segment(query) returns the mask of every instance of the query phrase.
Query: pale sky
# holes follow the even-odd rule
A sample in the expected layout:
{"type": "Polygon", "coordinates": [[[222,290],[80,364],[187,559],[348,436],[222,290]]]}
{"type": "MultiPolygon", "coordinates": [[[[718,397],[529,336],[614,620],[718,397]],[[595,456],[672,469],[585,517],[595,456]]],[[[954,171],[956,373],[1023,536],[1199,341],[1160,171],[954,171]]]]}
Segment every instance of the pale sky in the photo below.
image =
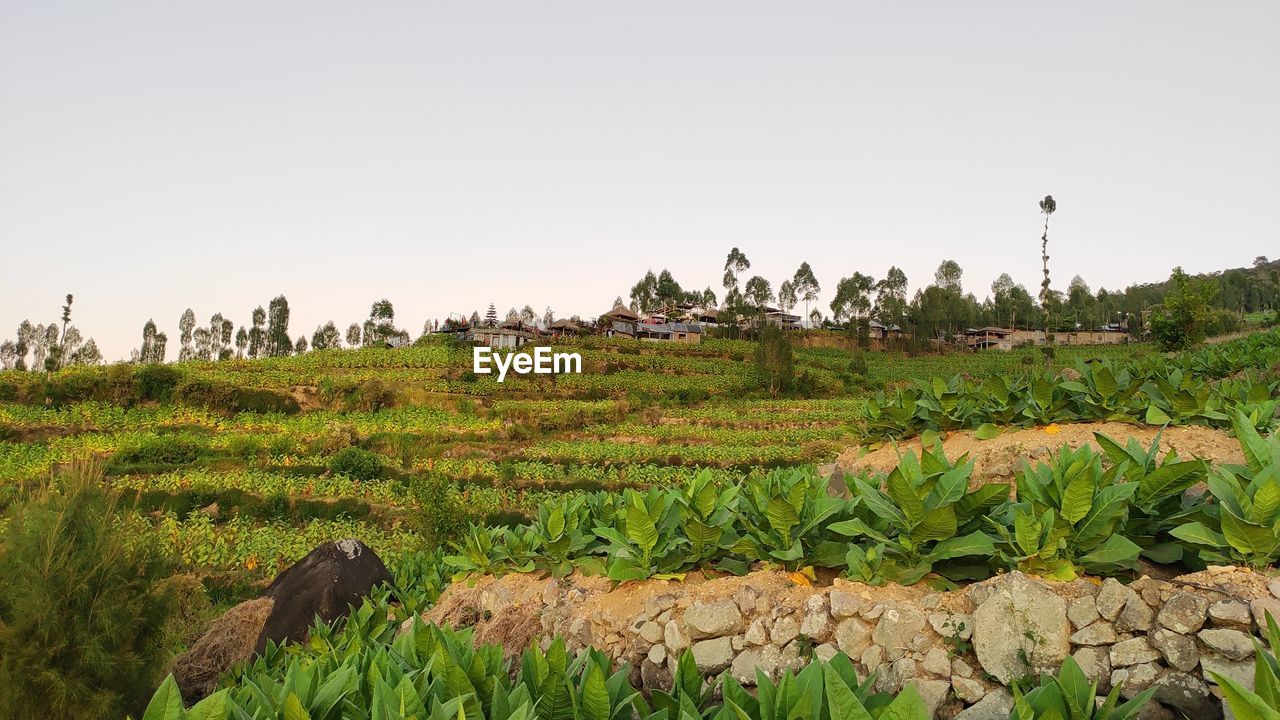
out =
{"type": "Polygon", "coordinates": [[[1051,272],[1061,290],[1077,272],[1095,289],[1163,279],[1174,264],[1194,272],[1249,265],[1257,254],[1280,255],[1275,215],[1280,190],[1280,2],[632,2],[77,2],[0,0],[0,336],[12,337],[20,320],[54,321],[65,293],[75,293],[75,324],[112,359],[127,357],[150,316],[170,335],[169,358],[176,356],[178,316],[190,305],[202,323],[218,311],[245,325],[252,308],[283,292],[290,299],[294,337],[331,318],[343,328],[385,295],[415,336],[425,319],[528,304],[586,316],[604,311],[648,269],[668,268],[684,286],[720,288],[724,255],[736,245],[775,287],[807,259],[829,296],[839,277],[858,271],[880,278],[896,263],[919,288],[945,257],[961,263],[965,288],[983,298],[1001,271],[1035,291],[1039,278],[1040,197],[1052,192],[1060,206],[1050,225],[1051,272]]]}

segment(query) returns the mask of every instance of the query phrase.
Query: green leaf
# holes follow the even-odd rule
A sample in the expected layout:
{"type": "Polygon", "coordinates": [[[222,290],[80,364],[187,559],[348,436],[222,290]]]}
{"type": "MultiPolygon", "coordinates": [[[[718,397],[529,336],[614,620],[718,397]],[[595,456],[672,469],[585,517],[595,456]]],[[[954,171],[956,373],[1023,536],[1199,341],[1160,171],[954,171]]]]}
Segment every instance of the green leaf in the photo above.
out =
{"type": "Polygon", "coordinates": [[[981,531],[977,531],[968,535],[951,538],[938,543],[930,554],[930,558],[934,560],[940,560],[977,555],[995,556],[996,550],[992,538],[981,531]]]}
{"type": "Polygon", "coordinates": [[[841,677],[834,667],[829,664],[822,664],[826,698],[831,720],[872,720],[872,716],[858,699],[854,693],[841,677]]]}
{"type": "Polygon", "coordinates": [[[647,557],[656,545],[658,540],[658,532],[654,522],[650,516],[642,494],[630,490],[626,516],[626,528],[627,534],[631,541],[637,545],[647,557]]]}
{"type": "Polygon", "coordinates": [[[181,720],[184,716],[184,704],[174,677],[170,674],[162,683],[146,708],[141,720],[181,720]]]}
{"type": "Polygon", "coordinates": [[[1001,434],[1000,429],[992,423],[982,423],[975,432],[974,436],[979,440],[985,441],[994,439],[1001,434]]]}
{"type": "Polygon", "coordinates": [[[582,712],[581,720],[610,720],[610,700],[606,685],[604,672],[599,665],[593,663],[588,671],[583,685],[581,698],[582,712]]]}
{"type": "Polygon", "coordinates": [[[878,720],[931,720],[921,697],[913,686],[907,685],[897,696],[881,713],[878,720]]]}
{"type": "Polygon", "coordinates": [[[227,720],[231,712],[231,702],[228,688],[216,692],[202,700],[188,710],[186,716],[187,720],[227,720]]]}
{"type": "Polygon", "coordinates": [[[284,720],[311,720],[310,715],[303,706],[301,701],[296,694],[291,692],[286,698],[283,707],[284,720]]]}
{"type": "Polygon", "coordinates": [[[1103,568],[1116,567],[1127,568],[1134,567],[1141,551],[1140,547],[1128,539],[1118,534],[1113,534],[1092,551],[1079,557],[1079,563],[1086,568],[1095,567],[1103,568]]]}
{"type": "Polygon", "coordinates": [[[1157,406],[1153,404],[1148,406],[1145,417],[1145,422],[1150,425],[1154,425],[1163,426],[1171,423],[1171,418],[1162,410],[1157,406]]]}

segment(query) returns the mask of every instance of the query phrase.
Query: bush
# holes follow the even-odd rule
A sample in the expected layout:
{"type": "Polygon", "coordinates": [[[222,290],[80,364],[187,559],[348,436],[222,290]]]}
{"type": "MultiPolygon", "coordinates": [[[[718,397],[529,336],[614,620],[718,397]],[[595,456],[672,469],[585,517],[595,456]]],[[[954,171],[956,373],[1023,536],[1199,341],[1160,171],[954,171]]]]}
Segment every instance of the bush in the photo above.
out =
{"type": "Polygon", "coordinates": [[[113,455],[107,467],[108,474],[121,474],[132,471],[162,469],[191,464],[208,452],[208,447],[186,437],[162,435],[148,438],[124,446],[113,455]]]}
{"type": "Polygon", "coordinates": [[[188,378],[177,385],[173,392],[173,398],[178,404],[199,406],[214,410],[234,413],[243,412],[292,414],[300,411],[298,401],[286,392],[264,388],[241,387],[227,383],[204,379],[188,378]]]}
{"type": "Polygon", "coordinates": [[[760,330],[755,356],[756,372],[762,387],[768,391],[771,396],[776,397],[779,393],[789,391],[794,385],[793,355],[791,343],[782,330],[771,324],[767,324],[760,330]]]}
{"type": "Polygon", "coordinates": [[[450,540],[457,539],[466,530],[469,520],[467,509],[456,486],[450,478],[438,473],[428,473],[411,479],[409,487],[418,507],[418,513],[414,517],[415,530],[424,538],[428,547],[444,545],[450,540]]]}
{"type": "Polygon", "coordinates": [[[152,546],[138,542],[137,528],[129,528],[116,518],[117,496],[103,489],[100,464],[77,460],[60,485],[47,485],[16,506],[0,551],[0,675],[0,717],[95,719],[140,712],[166,661],[164,630],[172,603],[158,583],[168,575],[168,563],[152,546]]]}
{"type": "Polygon", "coordinates": [[[140,365],[134,372],[133,377],[137,394],[140,399],[155,401],[168,401],[172,396],[174,390],[182,378],[181,372],[170,366],[159,364],[140,365]]]}
{"type": "Polygon", "coordinates": [[[381,478],[384,472],[384,460],[380,455],[358,447],[347,447],[333,455],[329,463],[329,468],[332,473],[343,475],[357,480],[366,481],[381,478]]]}

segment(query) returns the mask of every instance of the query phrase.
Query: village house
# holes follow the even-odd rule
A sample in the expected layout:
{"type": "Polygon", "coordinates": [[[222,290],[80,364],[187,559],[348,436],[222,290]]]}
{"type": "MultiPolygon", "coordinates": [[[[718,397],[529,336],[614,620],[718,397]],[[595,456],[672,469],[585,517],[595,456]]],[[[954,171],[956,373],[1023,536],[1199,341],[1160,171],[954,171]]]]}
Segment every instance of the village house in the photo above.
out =
{"type": "Polygon", "coordinates": [[[534,338],[534,333],[514,328],[502,327],[493,328],[489,327],[470,328],[463,337],[467,340],[496,349],[512,349],[520,347],[534,338]]]}
{"type": "Polygon", "coordinates": [[[599,317],[603,328],[603,334],[609,337],[619,337],[661,342],[700,343],[703,331],[701,325],[696,323],[672,322],[666,312],[654,312],[642,317],[629,309],[619,305],[599,317]]]}

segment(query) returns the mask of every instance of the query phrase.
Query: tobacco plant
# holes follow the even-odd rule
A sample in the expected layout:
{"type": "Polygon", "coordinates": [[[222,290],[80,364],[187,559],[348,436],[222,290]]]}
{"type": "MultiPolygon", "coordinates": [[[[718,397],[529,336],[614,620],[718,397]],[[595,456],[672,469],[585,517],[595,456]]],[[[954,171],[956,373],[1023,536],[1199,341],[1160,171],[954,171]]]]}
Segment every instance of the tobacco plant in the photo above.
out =
{"type": "Polygon", "coordinates": [[[1206,464],[1200,460],[1180,460],[1172,450],[1161,460],[1159,456],[1159,446],[1162,433],[1158,433],[1149,448],[1144,449],[1136,439],[1130,438],[1124,446],[1102,433],[1094,433],[1094,437],[1112,465],[1119,467],[1119,475],[1128,483],[1138,486],[1132,498],[1125,534],[1140,547],[1142,556],[1160,564],[1171,564],[1182,560],[1183,546],[1168,534],[1196,510],[1185,498],[1186,491],[1206,478],[1206,464]]]}
{"type": "Polygon", "coordinates": [[[609,541],[607,574],[611,579],[619,581],[642,579],[652,577],[660,579],[679,579],[684,576],[679,572],[688,559],[681,547],[688,542],[679,532],[682,514],[680,505],[674,501],[672,492],[652,488],[648,493],[643,494],[635,490],[627,490],[624,496],[626,508],[622,523],[615,527],[598,526],[593,529],[596,535],[609,541]]]}
{"type": "Polygon", "coordinates": [[[828,481],[810,470],[787,469],[774,471],[756,480],[747,483],[736,514],[743,527],[743,534],[731,551],[749,560],[760,560],[793,570],[814,565],[825,567],[840,567],[846,549],[843,544],[828,540],[825,531],[827,522],[855,506],[858,501],[846,502],[829,496],[827,490],[828,481]]]}

